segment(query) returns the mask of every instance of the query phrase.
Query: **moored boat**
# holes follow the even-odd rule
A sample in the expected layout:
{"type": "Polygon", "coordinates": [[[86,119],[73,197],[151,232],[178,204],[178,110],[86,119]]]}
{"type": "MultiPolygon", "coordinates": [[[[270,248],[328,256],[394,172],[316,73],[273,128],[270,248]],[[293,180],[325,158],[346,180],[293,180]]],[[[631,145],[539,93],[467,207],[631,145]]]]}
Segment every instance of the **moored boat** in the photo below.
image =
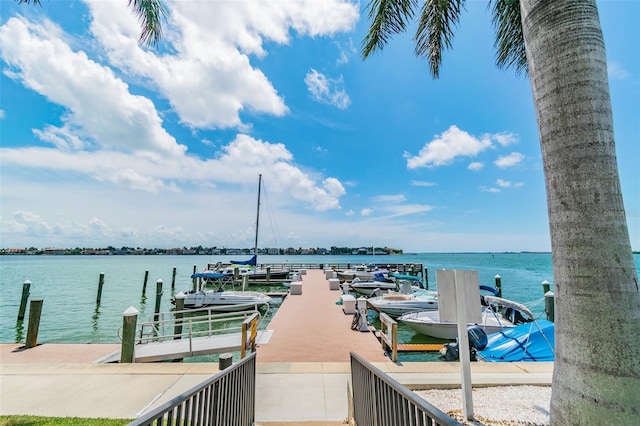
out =
{"type": "MultiPolygon", "coordinates": [[[[506,328],[513,327],[524,322],[533,321],[534,317],[530,310],[525,306],[516,302],[493,296],[483,296],[483,307],[481,313],[481,321],[477,323],[468,323],[468,326],[478,325],[487,334],[498,332],[506,328]]],[[[440,311],[430,311],[414,312],[400,316],[398,320],[405,324],[414,331],[427,336],[443,339],[454,340],[458,335],[458,322],[446,321],[440,321],[440,311]]]]}

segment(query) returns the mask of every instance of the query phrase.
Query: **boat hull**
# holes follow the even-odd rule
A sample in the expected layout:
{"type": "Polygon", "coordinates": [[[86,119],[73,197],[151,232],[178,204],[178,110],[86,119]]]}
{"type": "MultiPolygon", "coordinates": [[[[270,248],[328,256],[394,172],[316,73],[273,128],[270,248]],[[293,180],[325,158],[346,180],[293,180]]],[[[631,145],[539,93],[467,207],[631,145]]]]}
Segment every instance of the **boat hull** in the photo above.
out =
{"type": "Polygon", "coordinates": [[[268,305],[272,299],[268,296],[262,293],[255,292],[217,291],[199,291],[195,292],[190,292],[185,294],[184,305],[184,309],[192,309],[196,308],[207,307],[220,312],[232,312],[253,309],[262,305],[268,305]]]}
{"type": "MultiPolygon", "coordinates": [[[[425,311],[421,312],[416,312],[404,315],[397,319],[416,332],[431,337],[449,340],[455,340],[458,336],[458,324],[455,322],[443,322],[439,320],[439,311],[425,311]]],[[[493,316],[489,314],[483,314],[483,320],[480,324],[469,323],[468,326],[478,326],[488,334],[499,332],[505,328],[513,327],[513,324],[505,320],[498,320],[493,316]]]]}

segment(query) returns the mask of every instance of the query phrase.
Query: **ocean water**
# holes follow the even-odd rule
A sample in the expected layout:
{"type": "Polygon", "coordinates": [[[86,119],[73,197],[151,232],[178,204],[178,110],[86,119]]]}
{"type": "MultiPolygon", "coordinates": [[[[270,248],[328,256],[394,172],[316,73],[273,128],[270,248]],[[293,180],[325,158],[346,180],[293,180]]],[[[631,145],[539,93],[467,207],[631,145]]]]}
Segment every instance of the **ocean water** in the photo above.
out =
{"type": "MultiPolygon", "coordinates": [[[[171,298],[178,292],[190,289],[191,283],[190,276],[195,267],[199,270],[211,262],[231,260],[229,256],[0,256],[0,343],[25,342],[29,307],[23,322],[17,320],[24,280],[31,280],[30,299],[43,298],[43,307],[38,337],[38,343],[119,343],[118,330],[122,325],[123,312],[132,305],[139,311],[139,321],[149,320],[154,314],[157,279],[163,280],[161,312],[172,310],[171,298]],[[100,305],[96,303],[100,273],[104,273],[104,282],[100,305]],[[177,269],[175,289],[171,288],[173,267],[177,269]],[[146,294],[142,294],[144,279],[146,270],[148,274],[146,294]]],[[[501,278],[503,297],[528,305],[536,315],[544,316],[542,281],[553,281],[550,253],[459,253],[437,254],[429,253],[399,256],[259,256],[260,263],[354,263],[421,263],[426,267],[430,289],[436,288],[436,269],[465,269],[478,270],[480,284],[494,286],[496,274],[501,278]]],[[[402,342],[419,343],[425,340],[399,326],[402,342]]],[[[285,291],[284,287],[275,285],[265,288],[260,286],[259,291],[285,291]]],[[[269,316],[277,310],[277,302],[263,322],[263,328],[268,322],[269,316]]],[[[640,255],[635,255],[636,266],[640,264],[640,255]]]]}

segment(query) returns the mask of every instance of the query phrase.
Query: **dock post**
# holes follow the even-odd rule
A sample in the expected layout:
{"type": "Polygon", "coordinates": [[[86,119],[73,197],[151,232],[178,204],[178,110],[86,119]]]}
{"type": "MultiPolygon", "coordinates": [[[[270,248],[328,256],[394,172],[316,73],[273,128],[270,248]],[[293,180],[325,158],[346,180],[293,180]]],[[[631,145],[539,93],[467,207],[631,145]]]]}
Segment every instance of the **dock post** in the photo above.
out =
{"type": "Polygon", "coordinates": [[[104,281],[104,272],[101,272],[99,275],[98,291],[96,301],[96,305],[99,305],[101,302],[101,298],[104,281]]]}
{"type": "Polygon", "coordinates": [[[269,265],[266,269],[266,281],[268,282],[270,281],[271,273],[271,268],[269,265]]]}
{"type": "MultiPolygon", "coordinates": [[[[197,278],[193,278],[192,281],[192,290],[195,292],[199,290],[198,288],[197,281],[198,280],[197,278]]],[[[193,273],[194,275],[197,271],[197,265],[194,265],[193,268],[193,273]]]]}
{"type": "Polygon", "coordinates": [[[123,323],[122,342],[120,363],[134,363],[135,334],[137,324],[138,310],[131,306],[123,313],[123,323]]]}
{"type": "Polygon", "coordinates": [[[23,284],[22,294],[21,299],[17,320],[20,321],[24,320],[25,313],[26,309],[27,301],[29,297],[30,291],[31,281],[27,280],[25,280],[23,284]]]}
{"type": "Polygon", "coordinates": [[[547,291],[544,296],[545,304],[545,310],[548,322],[549,321],[554,322],[554,293],[550,291],[547,291]]]}
{"type": "Polygon", "coordinates": [[[219,360],[219,370],[223,370],[231,366],[233,362],[233,355],[230,353],[224,353],[220,355],[219,360]]]}
{"type": "Polygon", "coordinates": [[[426,266],[424,269],[424,277],[425,287],[427,291],[429,288],[428,270],[428,269],[426,266]]]}
{"type": "Polygon", "coordinates": [[[242,291],[246,291],[248,286],[249,281],[249,277],[246,273],[242,278],[242,291]]]}
{"type": "Polygon", "coordinates": [[[182,335],[183,323],[184,312],[182,312],[184,309],[184,301],[186,296],[183,292],[179,292],[175,297],[175,312],[174,340],[180,340],[182,335]]]}
{"type": "Polygon", "coordinates": [[[27,332],[26,342],[25,347],[30,348],[37,346],[37,339],[39,328],[40,321],[43,302],[43,299],[33,299],[30,304],[29,318],[27,332]]]}
{"type": "Polygon", "coordinates": [[[142,294],[143,295],[147,294],[146,293],[146,289],[148,280],[149,272],[147,269],[145,272],[143,285],[142,294]]]}
{"type": "Polygon", "coordinates": [[[546,280],[545,279],[542,283],[543,288],[543,292],[545,295],[546,297],[546,293],[550,292],[550,283],[546,280]]]}
{"type": "Polygon", "coordinates": [[[495,287],[498,292],[497,297],[502,297],[501,279],[500,275],[496,275],[495,278],[495,287]]]}
{"type": "Polygon", "coordinates": [[[176,271],[176,267],[173,267],[172,276],[171,290],[175,290],[176,271]]]}
{"type": "Polygon", "coordinates": [[[163,281],[162,279],[158,279],[156,285],[156,296],[154,313],[155,313],[154,317],[154,321],[158,321],[159,319],[159,315],[161,302],[161,298],[163,293],[163,281]]]}

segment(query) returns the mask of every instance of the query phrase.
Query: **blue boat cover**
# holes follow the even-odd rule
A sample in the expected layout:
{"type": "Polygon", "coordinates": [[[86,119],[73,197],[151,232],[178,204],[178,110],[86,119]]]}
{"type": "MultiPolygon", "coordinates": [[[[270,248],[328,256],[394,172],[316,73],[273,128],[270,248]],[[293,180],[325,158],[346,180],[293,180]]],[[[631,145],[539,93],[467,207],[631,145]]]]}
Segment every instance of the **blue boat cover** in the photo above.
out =
{"type": "Polygon", "coordinates": [[[232,260],[231,263],[237,265],[249,265],[256,266],[257,264],[257,256],[255,255],[248,260],[244,261],[236,261],[232,260]]]}
{"type": "Polygon", "coordinates": [[[540,319],[533,322],[523,324],[510,328],[506,328],[502,331],[488,335],[488,342],[486,349],[476,352],[484,361],[497,362],[540,361],[554,361],[554,323],[543,319],[540,319]]]}
{"type": "Polygon", "coordinates": [[[219,279],[227,277],[229,275],[222,273],[220,273],[212,271],[201,271],[203,272],[198,272],[191,275],[191,279],[198,278],[219,279]]]}

